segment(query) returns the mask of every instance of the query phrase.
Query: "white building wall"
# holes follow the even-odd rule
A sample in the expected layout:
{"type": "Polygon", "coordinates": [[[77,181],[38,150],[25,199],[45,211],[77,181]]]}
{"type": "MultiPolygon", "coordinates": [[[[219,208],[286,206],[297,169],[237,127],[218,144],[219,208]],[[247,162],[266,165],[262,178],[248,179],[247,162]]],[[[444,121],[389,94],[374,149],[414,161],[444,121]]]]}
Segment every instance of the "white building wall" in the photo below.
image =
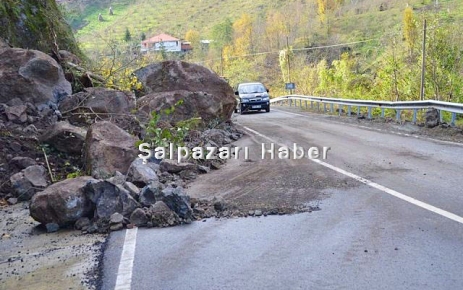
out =
{"type": "Polygon", "coordinates": [[[165,51],[172,52],[180,52],[181,50],[181,45],[180,41],[164,41],[166,42],[155,43],[154,50],[158,51],[162,49],[162,47],[165,51]]]}

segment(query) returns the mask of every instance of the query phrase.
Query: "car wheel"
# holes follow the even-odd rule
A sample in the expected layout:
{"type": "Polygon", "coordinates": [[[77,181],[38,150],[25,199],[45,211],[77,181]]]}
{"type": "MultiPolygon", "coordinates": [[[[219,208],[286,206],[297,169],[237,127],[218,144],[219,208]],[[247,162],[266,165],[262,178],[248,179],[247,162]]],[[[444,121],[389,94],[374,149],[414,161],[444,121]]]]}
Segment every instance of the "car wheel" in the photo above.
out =
{"type": "Polygon", "coordinates": [[[267,107],[266,110],[266,112],[270,112],[270,107],[267,107]]]}

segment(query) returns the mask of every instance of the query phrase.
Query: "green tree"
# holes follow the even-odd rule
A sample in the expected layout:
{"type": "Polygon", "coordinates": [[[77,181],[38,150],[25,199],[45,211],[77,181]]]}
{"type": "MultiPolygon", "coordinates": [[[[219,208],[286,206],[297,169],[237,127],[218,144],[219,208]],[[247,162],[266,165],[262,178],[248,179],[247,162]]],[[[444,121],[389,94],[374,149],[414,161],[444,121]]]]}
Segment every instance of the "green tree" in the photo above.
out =
{"type": "Polygon", "coordinates": [[[251,16],[248,14],[244,14],[233,23],[235,53],[238,55],[242,55],[250,53],[253,51],[253,22],[251,16]]]}
{"type": "Polygon", "coordinates": [[[405,88],[407,81],[411,77],[410,72],[410,65],[405,64],[403,55],[405,52],[405,47],[399,45],[396,40],[395,36],[391,39],[391,43],[387,48],[378,63],[378,69],[376,72],[377,76],[375,82],[375,91],[379,98],[380,99],[394,101],[403,101],[414,97],[408,94],[405,88]]]}
{"type": "Polygon", "coordinates": [[[211,35],[213,42],[212,41],[212,46],[216,49],[220,51],[224,48],[224,46],[231,44],[233,40],[233,25],[232,21],[228,18],[227,17],[224,21],[214,26],[213,26],[211,35]]]}
{"type": "Polygon", "coordinates": [[[452,101],[456,96],[461,95],[461,90],[463,79],[461,72],[463,69],[463,52],[459,44],[462,40],[461,32],[458,32],[458,26],[455,24],[446,24],[436,18],[430,21],[427,37],[426,64],[427,62],[426,73],[426,78],[428,91],[426,93],[433,96],[434,99],[439,100],[452,101]]]}
{"type": "Polygon", "coordinates": [[[317,4],[317,11],[320,23],[323,24],[325,24],[326,20],[327,4],[327,0],[316,0],[317,4]]]}
{"type": "Polygon", "coordinates": [[[197,49],[200,44],[200,34],[198,31],[194,30],[189,30],[185,35],[185,40],[191,43],[192,47],[197,49]]]}
{"type": "Polygon", "coordinates": [[[317,94],[331,95],[332,94],[331,90],[333,81],[332,71],[329,68],[326,59],[322,59],[317,65],[317,72],[318,76],[319,84],[316,90],[317,94]]]}
{"type": "Polygon", "coordinates": [[[126,42],[130,42],[132,39],[131,33],[130,32],[128,28],[127,27],[125,33],[124,37],[124,41],[126,42]]]}
{"type": "Polygon", "coordinates": [[[409,50],[410,56],[412,56],[418,37],[418,35],[417,24],[413,14],[413,10],[411,7],[407,7],[404,12],[403,25],[403,35],[409,50]]]}
{"type": "Polygon", "coordinates": [[[266,31],[265,29],[267,41],[269,44],[269,49],[280,49],[283,36],[288,33],[284,15],[278,11],[272,11],[267,16],[266,31]]]}

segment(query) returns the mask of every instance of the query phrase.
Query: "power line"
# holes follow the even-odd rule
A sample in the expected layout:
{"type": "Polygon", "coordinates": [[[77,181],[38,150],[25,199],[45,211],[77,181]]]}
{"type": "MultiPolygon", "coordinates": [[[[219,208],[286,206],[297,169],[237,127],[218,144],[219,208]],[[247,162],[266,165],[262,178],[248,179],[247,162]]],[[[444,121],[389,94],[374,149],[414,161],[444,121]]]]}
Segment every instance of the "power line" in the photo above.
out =
{"type": "Polygon", "coordinates": [[[306,51],[318,49],[329,48],[343,46],[351,45],[356,44],[370,42],[380,40],[379,38],[377,39],[371,39],[367,40],[359,41],[354,42],[337,44],[331,45],[320,46],[307,48],[293,49],[291,50],[294,51],[306,51]]]}
{"type": "MultiPolygon", "coordinates": [[[[292,49],[292,51],[306,51],[320,49],[337,47],[351,45],[369,42],[381,40],[378,38],[376,39],[371,39],[365,40],[346,43],[342,43],[330,45],[319,46],[306,48],[292,49]]],[[[278,54],[281,52],[279,51],[268,51],[266,52],[260,52],[241,55],[228,57],[228,59],[233,59],[254,56],[273,54],[278,54]]],[[[207,61],[214,61],[223,59],[221,58],[214,58],[216,59],[204,60],[206,61],[195,62],[195,63],[199,64],[203,63],[207,61]]]]}

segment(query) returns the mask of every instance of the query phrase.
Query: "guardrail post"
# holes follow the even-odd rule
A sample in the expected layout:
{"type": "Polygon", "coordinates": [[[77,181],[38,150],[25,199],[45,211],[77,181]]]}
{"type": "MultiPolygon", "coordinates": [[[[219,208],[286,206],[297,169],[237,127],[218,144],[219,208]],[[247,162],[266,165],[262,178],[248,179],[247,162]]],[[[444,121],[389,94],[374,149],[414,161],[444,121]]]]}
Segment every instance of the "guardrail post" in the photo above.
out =
{"type": "Polygon", "coordinates": [[[341,116],[343,107],[343,105],[340,105],[338,106],[339,116],[341,116]]]}
{"type": "Polygon", "coordinates": [[[311,101],[311,109],[313,109],[314,108],[313,101],[311,101]]]}
{"type": "Polygon", "coordinates": [[[372,108],[370,107],[368,107],[368,119],[372,119],[372,108]]]}
{"type": "Polygon", "coordinates": [[[439,110],[439,113],[440,123],[443,123],[443,117],[442,110],[439,110]]]}
{"type": "Polygon", "coordinates": [[[289,105],[291,108],[292,104],[292,99],[289,99],[289,105]]]}
{"type": "Polygon", "coordinates": [[[451,126],[455,126],[456,124],[455,125],[456,121],[456,113],[452,112],[454,113],[452,113],[451,126]]]}
{"type": "Polygon", "coordinates": [[[351,107],[349,104],[348,109],[348,115],[350,118],[351,114],[351,107]]]}
{"type": "Polygon", "coordinates": [[[326,106],[326,103],[323,103],[324,111],[325,114],[327,110],[326,106]]]}
{"type": "Polygon", "coordinates": [[[300,108],[302,108],[302,99],[300,99],[300,108]]]}
{"type": "Polygon", "coordinates": [[[305,103],[305,107],[307,110],[308,106],[308,101],[306,99],[305,103]]]}
{"type": "Polygon", "coordinates": [[[396,119],[399,123],[401,120],[401,110],[397,110],[396,117],[396,119]]]}
{"type": "Polygon", "coordinates": [[[414,109],[413,112],[413,123],[416,124],[417,120],[417,109],[414,109]]]}
{"type": "Polygon", "coordinates": [[[360,109],[361,109],[359,105],[357,108],[357,116],[360,116],[360,109]]]}
{"type": "Polygon", "coordinates": [[[330,112],[333,113],[334,111],[334,105],[332,102],[330,105],[330,112]]]}
{"type": "Polygon", "coordinates": [[[320,111],[320,104],[321,103],[317,102],[317,110],[320,111]]]}
{"type": "Polygon", "coordinates": [[[381,108],[381,118],[384,118],[385,116],[385,109],[383,108],[381,108]]]}

